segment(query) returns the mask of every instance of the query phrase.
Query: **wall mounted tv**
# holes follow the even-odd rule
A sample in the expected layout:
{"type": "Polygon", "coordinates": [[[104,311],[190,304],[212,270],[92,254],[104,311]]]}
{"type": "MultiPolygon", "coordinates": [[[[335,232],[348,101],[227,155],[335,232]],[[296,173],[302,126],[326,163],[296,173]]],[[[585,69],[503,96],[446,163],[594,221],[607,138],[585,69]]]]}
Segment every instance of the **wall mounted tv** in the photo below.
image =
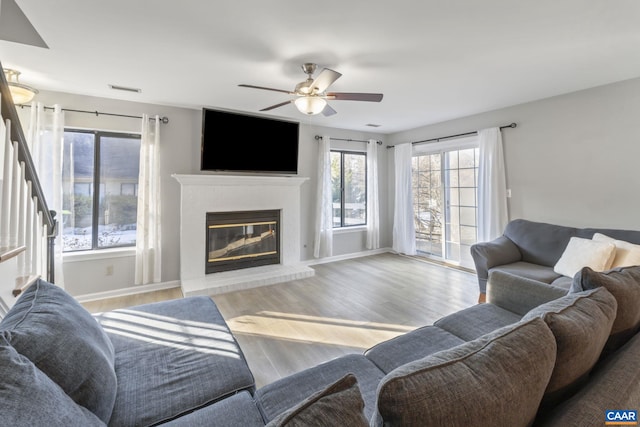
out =
{"type": "Polygon", "coordinates": [[[299,123],[295,122],[249,115],[233,112],[203,108],[202,124],[201,171],[215,171],[255,173],[297,174],[298,168],[298,157],[299,123]]]}

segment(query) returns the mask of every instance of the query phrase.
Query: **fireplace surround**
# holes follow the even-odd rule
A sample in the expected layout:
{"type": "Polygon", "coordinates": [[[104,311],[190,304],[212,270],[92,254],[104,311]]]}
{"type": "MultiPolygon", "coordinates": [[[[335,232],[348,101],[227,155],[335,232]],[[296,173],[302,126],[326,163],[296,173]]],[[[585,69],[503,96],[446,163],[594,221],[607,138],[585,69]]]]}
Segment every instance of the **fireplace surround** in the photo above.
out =
{"type": "Polygon", "coordinates": [[[171,176],[180,183],[180,278],[183,295],[211,295],[309,277],[314,275],[314,270],[301,261],[300,187],[310,178],[294,176],[261,176],[209,174],[175,174],[171,176]],[[280,212],[279,231],[279,263],[206,274],[207,239],[205,231],[207,212],[240,212],[261,210],[275,210],[280,212]]]}

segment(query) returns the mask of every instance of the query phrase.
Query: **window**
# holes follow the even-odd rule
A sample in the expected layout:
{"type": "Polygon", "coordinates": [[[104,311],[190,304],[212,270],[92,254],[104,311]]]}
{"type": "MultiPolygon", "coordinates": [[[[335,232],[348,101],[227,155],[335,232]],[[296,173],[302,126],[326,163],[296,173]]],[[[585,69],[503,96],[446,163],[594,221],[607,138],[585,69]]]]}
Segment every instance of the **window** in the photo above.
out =
{"type": "Polygon", "coordinates": [[[470,147],[466,146],[415,155],[412,160],[412,179],[416,236],[416,246],[418,253],[466,267],[474,267],[469,250],[477,239],[477,195],[478,147],[470,147]]]}
{"type": "Polygon", "coordinates": [[[331,170],[333,205],[333,228],[337,228],[366,225],[366,153],[343,151],[335,151],[331,150],[331,170]]]}
{"type": "Polygon", "coordinates": [[[62,181],[63,187],[63,210],[62,214],[63,236],[63,251],[73,251],[109,248],[136,245],[137,202],[140,144],[140,136],[136,135],[107,132],[78,130],[66,130],[64,134],[63,169],[62,181]]]}

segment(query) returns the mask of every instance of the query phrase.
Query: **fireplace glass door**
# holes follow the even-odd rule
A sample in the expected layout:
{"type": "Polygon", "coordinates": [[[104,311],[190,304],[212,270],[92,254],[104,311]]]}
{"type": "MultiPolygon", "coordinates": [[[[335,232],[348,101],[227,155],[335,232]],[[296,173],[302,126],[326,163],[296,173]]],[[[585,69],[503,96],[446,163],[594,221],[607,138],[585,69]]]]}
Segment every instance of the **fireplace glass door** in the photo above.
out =
{"type": "Polygon", "coordinates": [[[275,210],[257,211],[221,212],[207,213],[206,274],[211,273],[280,263],[280,242],[279,233],[280,211],[275,210]]]}

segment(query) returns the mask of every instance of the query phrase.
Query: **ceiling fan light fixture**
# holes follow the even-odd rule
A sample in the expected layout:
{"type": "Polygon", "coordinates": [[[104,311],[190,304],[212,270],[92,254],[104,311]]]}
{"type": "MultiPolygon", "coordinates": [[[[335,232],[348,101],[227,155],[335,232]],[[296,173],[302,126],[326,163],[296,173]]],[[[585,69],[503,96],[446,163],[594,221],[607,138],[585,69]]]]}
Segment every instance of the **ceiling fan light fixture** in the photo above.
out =
{"type": "Polygon", "coordinates": [[[19,78],[20,72],[15,70],[9,69],[5,69],[4,72],[12,97],[14,104],[19,105],[25,104],[30,102],[38,92],[37,90],[26,85],[19,83],[19,78]]]}
{"type": "Polygon", "coordinates": [[[304,96],[298,98],[294,101],[297,108],[301,113],[309,115],[315,115],[321,113],[324,109],[328,102],[324,99],[316,96],[304,96]]]}

